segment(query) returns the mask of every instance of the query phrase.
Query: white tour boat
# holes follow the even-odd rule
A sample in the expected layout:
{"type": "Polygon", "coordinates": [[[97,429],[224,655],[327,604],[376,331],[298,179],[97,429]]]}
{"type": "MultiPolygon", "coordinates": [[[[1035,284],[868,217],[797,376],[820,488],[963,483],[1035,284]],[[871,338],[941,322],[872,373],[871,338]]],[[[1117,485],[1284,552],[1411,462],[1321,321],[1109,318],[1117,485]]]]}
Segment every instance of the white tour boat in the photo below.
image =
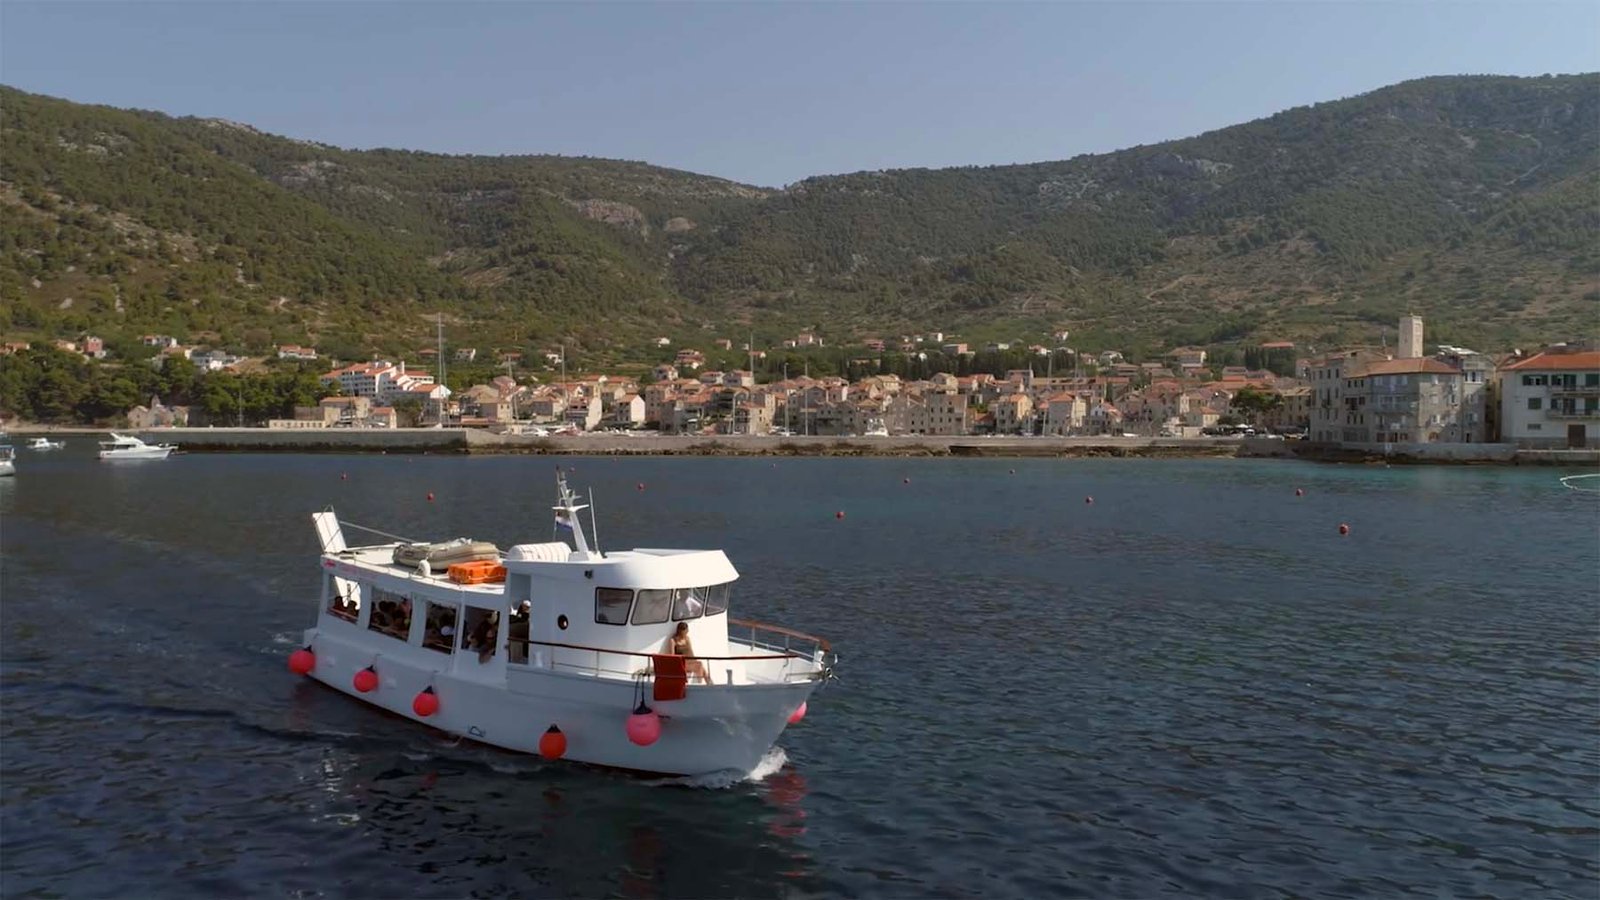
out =
{"type": "Polygon", "coordinates": [[[641,549],[603,553],[591,546],[577,514],[584,509],[559,473],[556,528],[571,541],[517,545],[501,555],[464,539],[430,546],[405,541],[350,548],[334,511],[312,515],[321,544],[322,587],[317,622],[290,657],[289,668],[371,704],[449,733],[505,749],[654,774],[685,775],[754,771],[786,726],[802,719],[810,693],[829,678],[836,658],[825,640],[796,631],[729,618],[730,585],[739,575],[721,550],[641,549]],[[690,642],[686,655],[670,654],[671,636],[684,625],[690,642]]]}
{"type": "Polygon", "coordinates": [[[8,444],[0,443],[0,477],[15,475],[15,448],[8,444]]]}
{"type": "Polygon", "coordinates": [[[177,447],[169,444],[161,444],[151,445],[134,436],[127,436],[112,432],[111,439],[100,442],[99,458],[103,460],[151,460],[164,459],[177,447]]]}
{"type": "Polygon", "coordinates": [[[33,437],[26,446],[28,450],[37,451],[47,451],[64,449],[64,441],[52,441],[45,437],[33,437]]]}

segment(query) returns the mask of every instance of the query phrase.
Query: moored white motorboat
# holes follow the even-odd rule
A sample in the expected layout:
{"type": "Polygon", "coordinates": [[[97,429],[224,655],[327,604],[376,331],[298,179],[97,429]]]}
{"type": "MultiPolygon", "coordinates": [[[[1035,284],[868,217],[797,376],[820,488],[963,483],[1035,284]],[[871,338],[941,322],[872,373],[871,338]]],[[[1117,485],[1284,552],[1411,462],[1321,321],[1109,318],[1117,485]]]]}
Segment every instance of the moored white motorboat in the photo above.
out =
{"type": "Polygon", "coordinates": [[[785,728],[805,715],[808,697],[830,676],[835,658],[826,640],[785,629],[729,618],[730,585],[739,575],[721,550],[640,549],[602,553],[591,547],[577,513],[585,508],[558,474],[557,528],[566,540],[514,546],[500,559],[457,563],[442,571],[417,556],[415,541],[349,548],[335,512],[313,514],[321,545],[322,587],[317,624],[304,633],[304,647],[290,655],[290,668],[361,700],[448,733],[514,751],[655,774],[688,775],[754,771],[785,728]],[[680,625],[688,627],[689,655],[669,654],[670,638],[680,625]]]}
{"type": "Polygon", "coordinates": [[[64,449],[64,441],[52,441],[47,438],[41,436],[31,438],[26,446],[30,451],[46,451],[64,449]]]}
{"type": "Polygon", "coordinates": [[[15,448],[8,444],[0,443],[0,477],[11,476],[15,476],[15,448]]]}
{"type": "Polygon", "coordinates": [[[148,444],[136,437],[110,432],[111,439],[100,442],[99,458],[103,460],[153,460],[164,459],[177,447],[167,444],[148,444]]]}

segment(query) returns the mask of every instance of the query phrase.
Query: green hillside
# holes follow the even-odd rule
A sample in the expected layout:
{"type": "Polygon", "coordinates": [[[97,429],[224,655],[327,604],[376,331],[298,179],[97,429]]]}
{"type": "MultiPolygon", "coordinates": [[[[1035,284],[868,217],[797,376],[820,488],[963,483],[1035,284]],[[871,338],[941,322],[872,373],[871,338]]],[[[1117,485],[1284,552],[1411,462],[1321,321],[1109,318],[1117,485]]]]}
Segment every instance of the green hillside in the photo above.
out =
{"type": "Polygon", "coordinates": [[[1600,75],[1537,78],[1461,77],[1423,79],[1178,141],[1058,162],[1002,167],[876,172],[813,178],[777,191],[637,163],[556,157],[457,157],[399,151],[350,151],[263,134],[240,124],[86,106],[0,88],[0,330],[19,337],[132,336],[152,330],[252,350],[303,340],[342,356],[401,351],[431,343],[433,313],[445,313],[451,343],[534,351],[566,338],[590,361],[648,358],[644,339],[660,334],[699,341],[752,329],[769,338],[807,326],[834,340],[934,327],[976,339],[1007,336],[1035,340],[1051,325],[1072,328],[1075,341],[1148,351],[1169,344],[1290,339],[1313,344],[1371,338],[1406,310],[1425,314],[1435,339],[1486,347],[1593,332],[1600,299],[1600,75]]]}

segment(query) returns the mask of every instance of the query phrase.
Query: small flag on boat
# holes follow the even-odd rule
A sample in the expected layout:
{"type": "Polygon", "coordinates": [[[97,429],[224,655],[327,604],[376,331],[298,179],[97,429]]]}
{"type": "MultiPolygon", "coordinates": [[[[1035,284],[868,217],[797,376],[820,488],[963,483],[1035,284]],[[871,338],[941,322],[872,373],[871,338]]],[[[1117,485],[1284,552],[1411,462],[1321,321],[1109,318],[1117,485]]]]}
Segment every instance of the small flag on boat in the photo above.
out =
{"type": "Polygon", "coordinates": [[[557,512],[555,516],[555,526],[559,529],[570,531],[574,528],[566,512],[557,512]]]}

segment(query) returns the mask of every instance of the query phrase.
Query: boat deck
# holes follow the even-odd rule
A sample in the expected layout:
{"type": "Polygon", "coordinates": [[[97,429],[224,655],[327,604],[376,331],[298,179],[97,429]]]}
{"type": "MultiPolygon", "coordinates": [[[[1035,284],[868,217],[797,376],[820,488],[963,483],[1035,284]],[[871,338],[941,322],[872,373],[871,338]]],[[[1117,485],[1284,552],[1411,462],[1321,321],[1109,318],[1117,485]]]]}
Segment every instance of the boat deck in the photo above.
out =
{"type": "Polygon", "coordinates": [[[417,569],[397,564],[393,560],[393,554],[399,543],[351,548],[327,555],[345,564],[361,572],[387,575],[451,590],[486,595],[500,595],[505,593],[505,585],[501,582],[481,584],[460,584],[450,580],[446,570],[435,570],[425,576],[417,569]]]}

